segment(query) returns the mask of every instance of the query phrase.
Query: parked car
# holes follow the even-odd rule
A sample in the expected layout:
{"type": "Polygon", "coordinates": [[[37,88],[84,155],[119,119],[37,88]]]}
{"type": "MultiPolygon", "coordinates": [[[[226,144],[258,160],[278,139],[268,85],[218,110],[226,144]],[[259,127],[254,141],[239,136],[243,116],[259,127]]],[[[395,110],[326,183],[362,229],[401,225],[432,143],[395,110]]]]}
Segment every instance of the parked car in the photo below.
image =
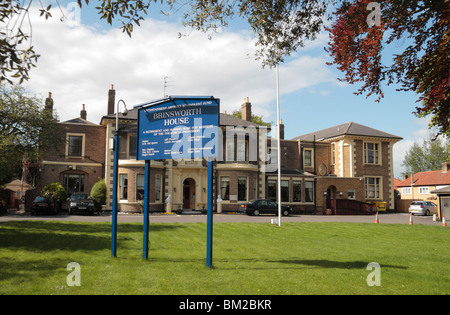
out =
{"type": "Polygon", "coordinates": [[[51,196],[37,196],[33,201],[31,207],[31,215],[36,215],[41,213],[47,213],[58,214],[59,209],[58,204],[51,196]]]}
{"type": "Polygon", "coordinates": [[[82,212],[90,214],[92,214],[95,212],[95,208],[93,199],[91,198],[89,194],[85,193],[73,193],[70,198],[69,203],[69,215],[74,213],[75,212],[82,212]]]}
{"type": "Polygon", "coordinates": [[[437,206],[435,203],[428,201],[415,201],[413,202],[412,202],[409,208],[409,213],[416,214],[421,214],[426,216],[437,212],[437,206]]]}
{"type": "MultiPolygon", "coordinates": [[[[272,200],[266,199],[257,199],[241,205],[240,209],[248,215],[271,214],[278,215],[278,204],[272,200]]],[[[288,216],[292,213],[290,207],[282,205],[281,212],[282,216],[288,216]]]]}

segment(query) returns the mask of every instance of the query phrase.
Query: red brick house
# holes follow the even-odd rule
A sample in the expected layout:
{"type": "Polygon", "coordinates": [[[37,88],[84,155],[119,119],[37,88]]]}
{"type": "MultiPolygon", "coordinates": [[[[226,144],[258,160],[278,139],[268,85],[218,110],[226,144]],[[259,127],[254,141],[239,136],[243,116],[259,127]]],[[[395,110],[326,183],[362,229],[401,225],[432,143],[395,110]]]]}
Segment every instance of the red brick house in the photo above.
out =
{"type": "MultiPolygon", "coordinates": [[[[105,129],[103,126],[87,121],[87,112],[83,103],[79,117],[59,123],[64,127],[66,140],[64,145],[51,151],[42,162],[42,170],[39,190],[46,184],[54,182],[60,182],[69,194],[76,192],[85,192],[89,193],[92,187],[99,179],[104,178],[105,138],[105,129]]],[[[50,95],[46,100],[46,104],[54,105],[50,95]]]]}

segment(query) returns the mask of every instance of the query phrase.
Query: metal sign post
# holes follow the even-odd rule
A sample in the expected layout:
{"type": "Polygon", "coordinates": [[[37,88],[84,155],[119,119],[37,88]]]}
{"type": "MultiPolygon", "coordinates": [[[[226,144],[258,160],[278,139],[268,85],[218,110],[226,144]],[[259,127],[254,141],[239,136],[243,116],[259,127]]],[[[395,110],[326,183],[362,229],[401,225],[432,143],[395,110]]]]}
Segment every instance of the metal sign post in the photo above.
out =
{"type": "Polygon", "coordinates": [[[208,177],[207,186],[208,184],[207,191],[207,244],[206,261],[206,265],[208,268],[212,268],[212,260],[213,244],[212,246],[213,238],[213,209],[212,205],[213,195],[213,182],[212,178],[213,172],[213,161],[209,160],[208,163],[208,177]]]}
{"type": "MultiPolygon", "coordinates": [[[[148,260],[149,242],[149,218],[150,160],[171,159],[214,158],[218,156],[218,149],[219,108],[220,100],[210,96],[169,96],[154,101],[135,106],[138,111],[137,142],[136,160],[145,160],[144,216],[143,229],[143,258],[148,260]]],[[[208,206],[207,265],[212,266],[212,159],[208,163],[208,206]]]]}

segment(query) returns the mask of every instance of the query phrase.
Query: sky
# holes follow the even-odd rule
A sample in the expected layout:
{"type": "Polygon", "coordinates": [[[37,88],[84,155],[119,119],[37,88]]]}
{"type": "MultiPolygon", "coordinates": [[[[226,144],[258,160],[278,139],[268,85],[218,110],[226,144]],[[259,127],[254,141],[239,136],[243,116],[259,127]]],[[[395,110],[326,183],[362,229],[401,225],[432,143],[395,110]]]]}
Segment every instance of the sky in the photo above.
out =
{"type": "MultiPolygon", "coordinates": [[[[108,91],[112,83],[116,91],[116,101],[123,99],[129,109],[138,104],[163,97],[165,75],[167,79],[166,95],[210,95],[220,99],[222,112],[230,113],[239,109],[247,96],[252,104],[252,114],[263,115],[263,120],[276,123],[277,117],[276,69],[261,68],[261,62],[253,59],[255,38],[250,29],[245,23],[237,22],[230,27],[222,29],[209,40],[208,35],[181,26],[182,13],[168,17],[160,14],[152,14],[135,29],[131,39],[116,26],[110,27],[101,21],[93,5],[78,10],[76,2],[59,0],[59,6],[55,0],[41,0],[42,5],[52,4],[52,18],[45,20],[35,7],[30,16],[32,31],[32,45],[41,56],[36,67],[31,70],[30,80],[25,84],[29,91],[44,98],[51,92],[55,110],[61,122],[78,117],[84,103],[86,108],[88,121],[99,123],[102,116],[106,115],[108,91]],[[178,33],[189,34],[179,39],[178,33]]],[[[413,92],[397,92],[394,87],[384,87],[385,96],[379,103],[374,96],[367,98],[363,95],[354,95],[358,87],[337,81],[343,75],[334,67],[325,65],[331,59],[324,50],[328,40],[327,32],[322,32],[317,39],[298,51],[279,65],[279,94],[280,116],[285,128],[285,139],[291,139],[297,136],[348,122],[358,123],[404,138],[394,145],[394,176],[400,178],[404,169],[401,165],[405,153],[413,143],[429,137],[428,118],[417,118],[414,113],[418,96],[413,92]]],[[[398,43],[396,47],[401,49],[405,43],[398,43]]],[[[156,12],[160,12],[160,7],[155,7],[156,12]]]]}

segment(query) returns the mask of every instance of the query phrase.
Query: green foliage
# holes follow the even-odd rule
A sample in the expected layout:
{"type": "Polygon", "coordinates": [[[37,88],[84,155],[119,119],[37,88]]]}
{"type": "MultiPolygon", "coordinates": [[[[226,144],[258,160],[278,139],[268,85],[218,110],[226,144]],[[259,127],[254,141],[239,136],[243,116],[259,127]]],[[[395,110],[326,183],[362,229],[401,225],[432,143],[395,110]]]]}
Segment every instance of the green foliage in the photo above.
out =
{"type": "MultiPolygon", "coordinates": [[[[252,113],[251,117],[251,121],[262,126],[271,127],[271,126],[273,122],[264,122],[263,120],[263,116],[253,115],[252,113]]],[[[235,110],[231,115],[237,118],[243,119],[242,118],[242,112],[238,110],[235,110]]]]}
{"type": "Polygon", "coordinates": [[[28,157],[26,162],[38,163],[45,154],[63,144],[65,140],[62,127],[58,124],[56,118],[50,113],[43,108],[44,101],[35,95],[28,94],[24,88],[16,85],[9,87],[2,85],[0,87],[0,185],[8,182],[14,177],[21,177],[22,163],[24,156],[28,157]]]}
{"type": "Polygon", "coordinates": [[[450,141],[438,138],[435,140],[429,139],[420,144],[416,142],[414,143],[406,154],[403,161],[402,166],[406,167],[406,171],[402,174],[407,175],[414,174],[418,172],[432,171],[441,169],[441,164],[446,161],[449,161],[450,157],[450,141]]]}
{"type": "Polygon", "coordinates": [[[105,179],[100,179],[99,181],[95,183],[91,190],[90,195],[94,201],[95,207],[97,211],[101,209],[101,206],[106,204],[106,188],[105,179]]]}
{"type": "Polygon", "coordinates": [[[61,204],[64,200],[66,200],[68,195],[62,185],[58,182],[56,182],[45,185],[41,191],[42,196],[50,196],[54,198],[57,202],[61,204]]]}

